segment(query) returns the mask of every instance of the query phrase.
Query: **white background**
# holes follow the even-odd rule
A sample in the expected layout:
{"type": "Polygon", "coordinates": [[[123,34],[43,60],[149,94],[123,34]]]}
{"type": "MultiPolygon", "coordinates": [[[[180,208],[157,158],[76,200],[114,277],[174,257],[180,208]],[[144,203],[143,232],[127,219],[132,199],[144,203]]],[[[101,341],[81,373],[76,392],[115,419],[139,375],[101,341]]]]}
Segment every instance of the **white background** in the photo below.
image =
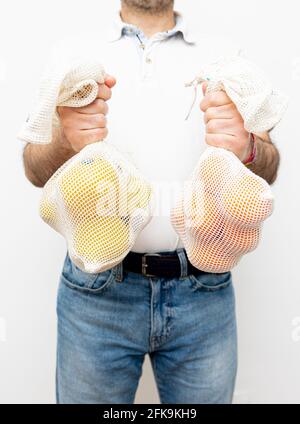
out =
{"type": "MultiPolygon", "coordinates": [[[[0,170],[1,197],[0,220],[1,225],[0,242],[1,249],[0,290],[0,403],[54,403],[56,323],[55,308],[57,284],[65,252],[64,240],[40,221],[37,211],[40,191],[32,187],[24,178],[21,159],[21,147],[15,136],[32,105],[38,79],[49,51],[55,41],[70,34],[104,24],[119,5],[119,1],[89,0],[75,2],[70,0],[29,0],[23,1],[12,0],[1,3],[0,22],[1,163],[0,170]]],[[[300,87],[299,2],[291,0],[273,2],[257,0],[240,1],[236,0],[218,1],[186,0],[177,2],[177,9],[183,11],[190,20],[204,31],[223,33],[240,41],[250,57],[262,66],[271,76],[275,85],[290,95],[290,107],[277,135],[282,157],[280,177],[274,189],[276,197],[276,212],[265,228],[263,243],[255,253],[245,258],[234,274],[237,303],[239,331],[239,370],[235,401],[241,403],[300,403],[300,328],[299,227],[300,205],[299,185],[300,146],[299,130],[300,110],[298,106],[300,87]]],[[[148,361],[146,362],[136,401],[145,403],[159,402],[148,361]]]]}

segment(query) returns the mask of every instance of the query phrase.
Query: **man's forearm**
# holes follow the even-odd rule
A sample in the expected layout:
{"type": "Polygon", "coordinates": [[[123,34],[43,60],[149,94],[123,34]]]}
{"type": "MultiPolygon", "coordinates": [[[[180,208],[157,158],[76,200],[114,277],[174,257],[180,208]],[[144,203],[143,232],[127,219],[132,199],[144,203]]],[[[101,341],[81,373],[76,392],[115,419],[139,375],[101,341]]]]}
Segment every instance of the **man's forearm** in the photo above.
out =
{"type": "Polygon", "coordinates": [[[275,182],[277,177],[280,161],[280,155],[278,150],[276,146],[272,142],[268,134],[260,137],[256,136],[256,142],[257,154],[255,162],[251,165],[249,167],[250,170],[264,179],[271,185],[275,182]]]}
{"type": "Polygon", "coordinates": [[[27,144],[24,149],[23,158],[26,177],[31,181],[31,183],[38,187],[43,187],[50,178],[56,171],[63,164],[76,153],[63,139],[63,135],[60,129],[56,128],[54,131],[52,143],[48,145],[41,145],[27,144]]]}

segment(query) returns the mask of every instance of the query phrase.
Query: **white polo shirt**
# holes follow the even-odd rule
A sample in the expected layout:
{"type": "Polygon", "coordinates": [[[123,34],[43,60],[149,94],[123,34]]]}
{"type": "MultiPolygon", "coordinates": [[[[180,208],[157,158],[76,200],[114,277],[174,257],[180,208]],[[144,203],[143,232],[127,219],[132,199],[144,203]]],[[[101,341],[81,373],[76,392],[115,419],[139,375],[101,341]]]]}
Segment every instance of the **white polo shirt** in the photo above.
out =
{"type": "Polygon", "coordinates": [[[199,106],[202,91],[198,89],[198,101],[188,120],[185,119],[193,102],[194,94],[193,88],[188,88],[184,85],[195,78],[203,64],[215,61],[221,57],[239,53],[237,48],[229,39],[219,38],[190,29],[182,16],[176,12],[176,27],[170,31],[156,34],[147,40],[141,31],[132,25],[125,24],[118,13],[114,22],[105,31],[63,43],[59,54],[78,56],[78,52],[94,56],[100,60],[106,71],[117,79],[109,105],[108,123],[109,135],[106,141],[113,144],[120,150],[128,154],[136,165],[153,184],[156,198],[154,215],[151,221],[138,237],[133,251],[150,253],[166,251],[172,251],[181,246],[181,242],[170,222],[170,209],[174,201],[174,193],[190,175],[206,145],[203,119],[199,106]]]}

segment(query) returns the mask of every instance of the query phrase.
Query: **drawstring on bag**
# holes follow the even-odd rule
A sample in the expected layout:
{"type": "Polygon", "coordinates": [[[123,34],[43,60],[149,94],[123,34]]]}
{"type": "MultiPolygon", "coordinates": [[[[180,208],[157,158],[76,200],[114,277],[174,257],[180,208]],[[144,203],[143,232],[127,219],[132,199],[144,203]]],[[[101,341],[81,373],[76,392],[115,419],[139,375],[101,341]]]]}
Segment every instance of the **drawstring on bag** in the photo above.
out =
{"type": "Polygon", "coordinates": [[[186,89],[187,88],[190,87],[194,87],[194,97],[188,113],[185,119],[186,122],[189,118],[197,100],[197,96],[198,92],[197,90],[198,86],[207,81],[211,81],[209,77],[205,78],[200,77],[196,77],[190,82],[185,84],[186,89]]]}

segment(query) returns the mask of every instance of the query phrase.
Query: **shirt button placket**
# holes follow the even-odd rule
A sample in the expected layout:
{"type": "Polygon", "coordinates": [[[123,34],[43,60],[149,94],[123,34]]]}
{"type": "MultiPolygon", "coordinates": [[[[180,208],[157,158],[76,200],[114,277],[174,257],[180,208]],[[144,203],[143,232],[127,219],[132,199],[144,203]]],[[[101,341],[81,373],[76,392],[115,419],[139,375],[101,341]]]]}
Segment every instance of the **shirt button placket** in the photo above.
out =
{"type": "Polygon", "coordinates": [[[143,59],[143,79],[149,79],[152,77],[153,71],[153,60],[150,55],[151,49],[152,51],[151,46],[146,46],[148,47],[144,50],[143,59]]]}

